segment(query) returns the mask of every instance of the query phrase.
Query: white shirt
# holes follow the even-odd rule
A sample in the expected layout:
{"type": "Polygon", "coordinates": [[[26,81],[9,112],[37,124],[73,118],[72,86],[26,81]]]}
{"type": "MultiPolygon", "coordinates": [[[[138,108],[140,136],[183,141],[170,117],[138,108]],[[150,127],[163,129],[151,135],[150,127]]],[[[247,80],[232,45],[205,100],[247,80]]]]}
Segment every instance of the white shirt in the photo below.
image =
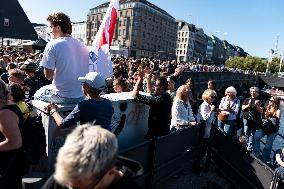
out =
{"type": "Polygon", "coordinates": [[[214,114],[213,110],[211,113],[211,109],[209,104],[205,101],[200,105],[197,116],[197,121],[199,124],[202,120],[206,121],[205,131],[203,137],[204,138],[209,138],[210,136],[211,127],[212,123],[214,120],[214,114]]]}
{"type": "Polygon", "coordinates": [[[195,119],[192,112],[191,106],[189,102],[186,102],[187,106],[187,107],[185,106],[183,101],[176,99],[173,102],[173,104],[171,110],[172,117],[171,120],[171,128],[176,126],[179,125],[189,125],[189,123],[195,121],[195,119]]]}
{"type": "Polygon", "coordinates": [[[44,53],[41,64],[45,68],[47,68],[55,71],[52,83],[55,86],[53,87],[59,96],[63,97],[72,98],[78,98],[83,96],[81,88],[81,84],[78,80],[78,77],[84,76],[88,73],[89,69],[89,54],[88,50],[82,43],[75,39],[71,37],[60,37],[56,39],[49,42],[46,47],[44,53]]]}
{"type": "Polygon", "coordinates": [[[228,97],[223,97],[219,105],[219,109],[223,109],[227,110],[227,105],[229,104],[231,109],[233,110],[233,111],[229,113],[228,120],[236,120],[236,116],[238,113],[240,105],[240,102],[238,98],[236,96],[233,100],[226,98],[228,97]]]}

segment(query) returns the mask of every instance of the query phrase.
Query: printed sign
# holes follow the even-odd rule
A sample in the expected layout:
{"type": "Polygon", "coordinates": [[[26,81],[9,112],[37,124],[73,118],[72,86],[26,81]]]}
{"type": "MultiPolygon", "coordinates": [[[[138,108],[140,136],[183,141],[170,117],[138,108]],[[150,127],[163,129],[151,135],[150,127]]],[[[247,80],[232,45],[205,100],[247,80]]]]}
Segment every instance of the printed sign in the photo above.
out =
{"type": "Polygon", "coordinates": [[[8,18],[4,18],[4,27],[9,27],[9,19],[8,18]]]}

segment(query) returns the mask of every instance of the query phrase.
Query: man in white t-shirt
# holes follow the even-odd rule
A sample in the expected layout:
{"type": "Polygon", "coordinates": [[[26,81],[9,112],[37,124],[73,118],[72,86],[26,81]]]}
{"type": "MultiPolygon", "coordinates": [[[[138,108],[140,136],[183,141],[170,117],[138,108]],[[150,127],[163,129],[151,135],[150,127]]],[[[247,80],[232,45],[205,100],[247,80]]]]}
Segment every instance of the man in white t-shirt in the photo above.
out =
{"type": "Polygon", "coordinates": [[[47,20],[49,24],[50,29],[53,40],[48,43],[45,49],[41,64],[42,67],[44,67],[44,74],[47,79],[53,79],[51,85],[44,86],[35,93],[34,99],[44,101],[64,104],[71,103],[77,103],[83,99],[83,95],[80,82],[78,81],[78,77],[83,77],[88,73],[89,69],[89,53],[87,48],[80,42],[72,37],[71,38],[72,27],[71,22],[69,17],[63,13],[55,13],[48,16],[47,20]]]}

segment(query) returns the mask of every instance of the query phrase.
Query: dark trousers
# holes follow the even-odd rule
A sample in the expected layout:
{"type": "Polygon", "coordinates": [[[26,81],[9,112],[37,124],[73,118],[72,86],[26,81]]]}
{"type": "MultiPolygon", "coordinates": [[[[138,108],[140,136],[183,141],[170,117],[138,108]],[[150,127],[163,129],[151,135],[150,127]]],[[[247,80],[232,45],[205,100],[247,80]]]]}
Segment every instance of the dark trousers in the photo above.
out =
{"type": "Polygon", "coordinates": [[[201,141],[199,152],[197,158],[194,162],[193,167],[193,172],[199,173],[200,171],[200,164],[206,153],[207,151],[206,160],[204,165],[204,169],[205,171],[209,169],[211,157],[211,149],[210,151],[211,139],[209,138],[202,138],[201,141]]]}

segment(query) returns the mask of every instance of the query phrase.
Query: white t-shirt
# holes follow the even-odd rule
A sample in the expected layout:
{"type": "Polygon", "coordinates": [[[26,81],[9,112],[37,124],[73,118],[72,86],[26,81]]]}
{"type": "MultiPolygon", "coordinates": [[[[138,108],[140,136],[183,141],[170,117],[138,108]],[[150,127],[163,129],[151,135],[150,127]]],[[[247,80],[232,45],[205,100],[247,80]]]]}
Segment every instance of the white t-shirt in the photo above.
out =
{"type": "Polygon", "coordinates": [[[55,71],[54,76],[52,83],[54,86],[55,90],[59,96],[63,97],[72,98],[78,98],[83,96],[81,88],[81,84],[78,80],[78,77],[84,76],[88,73],[89,69],[89,53],[87,48],[82,43],[75,39],[71,37],[60,37],[56,39],[49,42],[46,47],[44,53],[41,64],[45,68],[47,68],[55,71]]]}

